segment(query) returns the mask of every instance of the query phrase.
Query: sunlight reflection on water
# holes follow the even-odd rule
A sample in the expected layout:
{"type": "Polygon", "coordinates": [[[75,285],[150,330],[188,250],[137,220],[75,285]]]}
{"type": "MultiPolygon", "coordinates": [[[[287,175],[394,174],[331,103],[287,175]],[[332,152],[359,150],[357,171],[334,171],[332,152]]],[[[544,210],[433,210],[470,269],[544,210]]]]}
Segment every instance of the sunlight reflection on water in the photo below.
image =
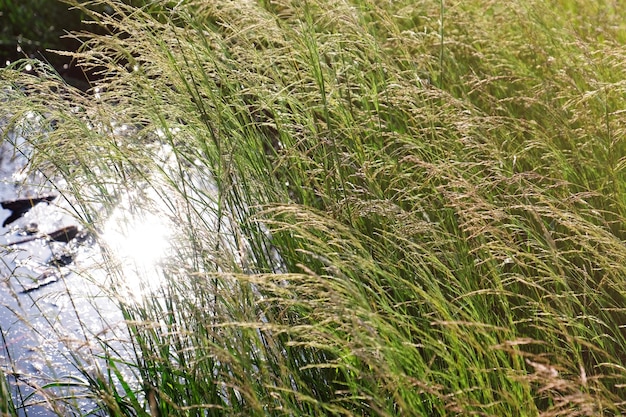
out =
{"type": "MultiPolygon", "coordinates": [[[[44,233],[56,231],[66,226],[81,226],[75,217],[72,204],[65,198],[56,198],[36,205],[0,230],[0,271],[2,278],[0,289],[0,367],[6,374],[13,401],[20,406],[17,415],[34,415],[45,417],[60,415],[46,406],[47,398],[63,397],[59,403],[75,396],[74,406],[80,415],[89,415],[99,408],[83,383],[86,373],[92,373],[96,368],[106,369],[105,357],[113,352],[125,363],[131,364],[134,357],[123,316],[116,301],[108,297],[110,282],[102,264],[101,253],[92,238],[77,239],[70,241],[49,241],[39,238],[16,245],[10,243],[29,237],[28,230],[37,230],[44,233]],[[54,262],[63,259],[63,265],[54,262]]],[[[39,172],[30,172],[28,164],[32,151],[27,140],[29,132],[37,132],[43,129],[40,117],[34,114],[26,117],[22,127],[16,131],[2,131],[6,126],[0,117],[0,135],[4,134],[5,141],[0,141],[0,201],[13,201],[19,198],[58,194],[59,189],[65,187],[65,182],[57,177],[52,179],[39,172]]],[[[131,366],[119,366],[120,375],[130,387],[138,384],[131,366]]],[[[0,210],[1,219],[11,215],[11,210],[0,210]]],[[[118,379],[111,377],[112,384],[119,388],[118,379]]]]}
{"type": "Polygon", "coordinates": [[[151,208],[137,208],[131,201],[122,201],[115,209],[105,224],[101,238],[109,254],[113,256],[119,270],[123,272],[124,287],[136,302],[159,289],[163,283],[163,276],[161,270],[163,260],[167,258],[171,247],[170,243],[172,238],[172,224],[157,196],[149,195],[142,206],[151,208]]]}

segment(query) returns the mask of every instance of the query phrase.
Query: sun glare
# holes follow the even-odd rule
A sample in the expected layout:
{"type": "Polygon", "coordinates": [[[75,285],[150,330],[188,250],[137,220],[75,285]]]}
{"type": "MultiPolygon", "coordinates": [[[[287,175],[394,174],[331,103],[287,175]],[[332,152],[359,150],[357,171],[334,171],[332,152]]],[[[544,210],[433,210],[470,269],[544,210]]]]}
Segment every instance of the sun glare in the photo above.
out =
{"type": "Polygon", "coordinates": [[[161,262],[167,255],[171,237],[171,226],[164,213],[155,213],[144,210],[130,209],[121,204],[115,210],[107,222],[102,237],[109,251],[115,258],[120,268],[125,284],[132,295],[140,298],[160,287],[162,276],[160,266],[161,262]]]}

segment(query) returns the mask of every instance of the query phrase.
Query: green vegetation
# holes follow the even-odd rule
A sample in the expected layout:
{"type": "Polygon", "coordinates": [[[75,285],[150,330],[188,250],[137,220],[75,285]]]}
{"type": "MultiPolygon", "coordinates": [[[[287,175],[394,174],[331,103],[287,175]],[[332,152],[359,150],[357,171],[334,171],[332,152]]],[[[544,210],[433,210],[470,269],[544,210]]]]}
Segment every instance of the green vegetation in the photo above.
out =
{"type": "Polygon", "coordinates": [[[116,36],[84,35],[85,45],[78,55],[85,65],[104,69],[99,100],[75,91],[41,68],[38,77],[22,75],[14,68],[2,71],[3,91],[15,122],[28,110],[56,120],[56,130],[31,134],[32,169],[63,176],[68,185],[63,191],[85,224],[97,231],[120,198],[130,190],[153,188],[178,226],[161,293],[138,304],[121,302],[137,352],[134,368],[142,384],[125,383],[118,370],[121,363],[111,350],[107,369],[89,380],[91,394],[109,415],[468,416],[616,416],[626,412],[626,222],[626,22],[614,2],[574,0],[459,1],[363,0],[155,1],[142,10],[103,0],[115,12],[97,16],[116,36]],[[125,124],[142,128],[120,137],[109,126],[125,124]],[[162,153],[172,150],[167,164],[162,153]]]}
{"type": "Polygon", "coordinates": [[[77,48],[80,44],[66,36],[69,31],[81,29],[81,13],[77,10],[68,10],[68,6],[57,1],[41,0],[0,0],[0,53],[1,65],[5,67],[5,61],[12,61],[29,56],[48,59],[60,68],[65,60],[52,54],[46,53],[47,49],[59,49],[64,50],[77,48]]]}

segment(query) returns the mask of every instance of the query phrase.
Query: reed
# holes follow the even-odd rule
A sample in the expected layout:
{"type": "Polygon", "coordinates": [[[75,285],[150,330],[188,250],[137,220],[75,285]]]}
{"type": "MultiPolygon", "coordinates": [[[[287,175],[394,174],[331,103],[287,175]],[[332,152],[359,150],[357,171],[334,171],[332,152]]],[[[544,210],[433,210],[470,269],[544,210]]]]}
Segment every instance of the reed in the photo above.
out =
{"type": "MultiPolygon", "coordinates": [[[[165,282],[153,296],[132,304],[118,294],[137,355],[133,364],[141,384],[126,383],[112,354],[105,377],[89,381],[92,395],[110,415],[375,415],[612,416],[624,413],[626,288],[624,97],[626,26],[612,2],[518,0],[513,2],[444,1],[155,1],[139,8],[111,0],[98,0],[82,6],[110,36],[81,34],[85,46],[75,55],[86,67],[102,70],[98,100],[70,89],[42,66],[38,78],[20,75],[16,68],[1,71],[14,122],[30,111],[56,121],[56,129],[31,134],[32,168],[62,177],[68,186],[61,190],[75,205],[77,217],[97,230],[122,196],[134,195],[139,206],[147,201],[139,190],[151,190],[159,196],[161,213],[176,224],[171,253],[159,269],[165,282]],[[109,5],[110,14],[88,11],[92,5],[109,5]],[[124,125],[134,127],[125,135],[113,128],[124,125]]],[[[121,283],[127,271],[117,270],[121,283]]]]}

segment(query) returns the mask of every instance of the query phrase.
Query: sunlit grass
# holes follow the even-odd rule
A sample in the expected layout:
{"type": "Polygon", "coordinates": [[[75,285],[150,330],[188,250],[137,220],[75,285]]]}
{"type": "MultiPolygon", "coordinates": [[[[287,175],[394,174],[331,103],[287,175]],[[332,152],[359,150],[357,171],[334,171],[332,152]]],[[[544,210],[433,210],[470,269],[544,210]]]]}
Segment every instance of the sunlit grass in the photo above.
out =
{"type": "MultiPolygon", "coordinates": [[[[93,16],[113,31],[113,36],[89,36],[77,58],[104,71],[97,99],[66,88],[52,75],[34,78],[3,70],[15,122],[28,110],[56,120],[56,130],[28,137],[35,150],[31,168],[65,177],[77,215],[98,232],[127,196],[173,223],[156,293],[133,304],[120,299],[137,352],[136,367],[142,386],[125,385],[123,396],[106,386],[108,378],[91,380],[94,396],[115,416],[128,406],[140,415],[429,415],[612,416],[624,413],[626,293],[624,95],[626,25],[610,2],[556,1],[549,2],[295,1],[154,2],[140,10],[106,0],[115,13],[93,16]],[[123,135],[113,126],[133,126],[123,135]],[[159,203],[141,197],[153,193],[159,203]]],[[[139,249],[162,240],[165,227],[141,225],[155,230],[137,232],[151,243],[121,239],[139,249]]],[[[120,281],[133,272],[117,270],[120,281]]]]}

